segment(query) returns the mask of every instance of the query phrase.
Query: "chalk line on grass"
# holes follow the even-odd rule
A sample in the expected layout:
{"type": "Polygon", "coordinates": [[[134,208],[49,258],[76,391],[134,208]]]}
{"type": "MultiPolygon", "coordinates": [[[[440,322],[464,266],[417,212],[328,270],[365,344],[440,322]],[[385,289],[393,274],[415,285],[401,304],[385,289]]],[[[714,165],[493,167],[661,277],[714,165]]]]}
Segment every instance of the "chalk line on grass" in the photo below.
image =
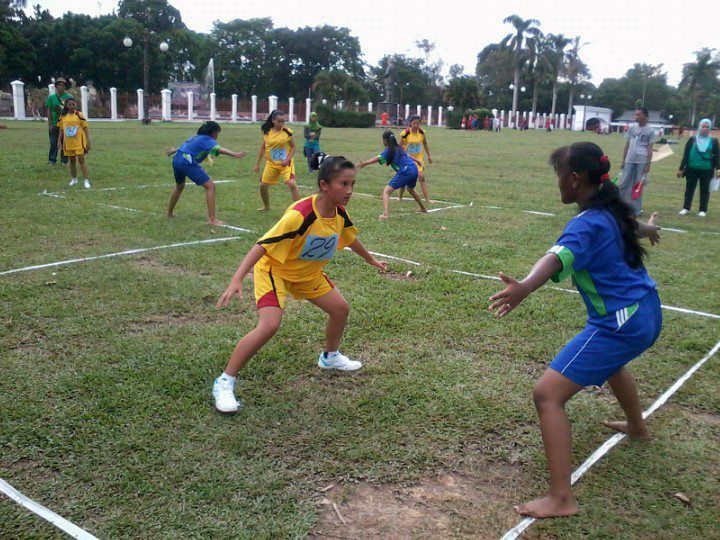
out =
{"type": "Polygon", "coordinates": [[[554,217],[557,215],[553,213],[530,210],[522,210],[523,213],[526,213],[536,215],[554,217]]]}
{"type": "Polygon", "coordinates": [[[98,540],[96,537],[73,523],[26,496],[4,480],[0,478],[0,492],[4,494],[12,500],[39,516],[43,519],[60,529],[73,538],[80,540],[98,540]]]}
{"type": "MultiPolygon", "coordinates": [[[[94,188],[79,190],[73,190],[79,193],[87,193],[105,191],[113,191],[133,189],[162,188],[171,188],[174,186],[170,183],[166,183],[163,184],[128,185],[102,188],[94,188]]],[[[231,180],[213,180],[213,183],[217,184],[234,183],[240,182],[242,180],[231,180]]],[[[194,186],[197,185],[191,182],[185,185],[194,186]]],[[[66,190],[65,192],[74,191],[72,190],[66,190]]]]}
{"type": "MultiPolygon", "coordinates": [[[[671,386],[661,395],[654,402],[647,410],[643,412],[643,418],[647,418],[668,401],[685,383],[694,373],[720,350],[720,341],[718,341],[712,349],[700,360],[688,370],[671,386]]],[[[625,433],[617,433],[608,439],[589,456],[573,473],[571,477],[571,484],[573,485],[598,461],[627,436],[625,433]]],[[[538,520],[529,517],[524,519],[513,528],[508,531],[502,536],[502,540],[515,540],[533,524],[538,520]]]]}
{"type": "Polygon", "coordinates": [[[68,265],[120,256],[131,255],[147,252],[179,247],[203,244],[208,244],[226,241],[238,240],[241,236],[232,236],[230,237],[215,238],[157,246],[127,250],[119,252],[73,259],[37,265],[23,267],[0,272],[0,276],[29,271],[68,265]]]}

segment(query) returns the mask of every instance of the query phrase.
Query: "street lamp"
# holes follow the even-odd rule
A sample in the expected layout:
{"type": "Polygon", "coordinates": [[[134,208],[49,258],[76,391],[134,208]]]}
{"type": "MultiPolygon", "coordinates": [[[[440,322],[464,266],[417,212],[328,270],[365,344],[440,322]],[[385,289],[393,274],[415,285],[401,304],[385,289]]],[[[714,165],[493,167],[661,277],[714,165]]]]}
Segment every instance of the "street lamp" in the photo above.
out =
{"type": "MultiPolygon", "coordinates": [[[[146,102],[146,94],[148,91],[149,81],[149,73],[148,54],[149,40],[150,36],[154,32],[144,29],[142,34],[143,50],[143,101],[142,105],[143,109],[143,119],[147,111],[146,102]]],[[[127,48],[133,47],[133,40],[127,35],[123,40],[123,45],[127,48]]],[[[169,45],[167,41],[162,41],[159,46],[160,50],[166,53],[169,49],[169,45]]],[[[149,115],[147,117],[149,120],[149,115]]]]}

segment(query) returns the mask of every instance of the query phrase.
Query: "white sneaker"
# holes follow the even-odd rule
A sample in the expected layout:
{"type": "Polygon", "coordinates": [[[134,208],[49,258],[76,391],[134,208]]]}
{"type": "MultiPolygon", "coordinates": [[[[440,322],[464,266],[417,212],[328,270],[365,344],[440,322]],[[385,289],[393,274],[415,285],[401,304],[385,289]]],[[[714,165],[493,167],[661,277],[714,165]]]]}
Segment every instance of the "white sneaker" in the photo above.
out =
{"type": "Polygon", "coordinates": [[[78,182],[77,178],[72,178],[69,184],[69,186],[74,186],[78,184],[78,182]]]}
{"type": "Polygon", "coordinates": [[[678,214],[680,215],[685,215],[689,213],[689,210],[688,210],[684,208],[679,211],[678,214]]]}
{"type": "Polygon", "coordinates": [[[213,390],[214,404],[217,411],[223,413],[234,413],[238,411],[241,405],[236,398],[234,394],[234,385],[231,381],[224,380],[219,377],[214,382],[213,390]]]}
{"type": "Polygon", "coordinates": [[[325,357],[324,353],[320,353],[318,360],[318,366],[322,369],[332,369],[344,371],[352,371],[360,369],[362,366],[362,362],[351,360],[346,356],[339,352],[326,358],[325,357]]]}
{"type": "Polygon", "coordinates": [[[85,179],[84,182],[84,188],[86,189],[90,189],[91,187],[90,181],[87,179],[85,179]]]}
{"type": "Polygon", "coordinates": [[[698,215],[700,217],[706,217],[706,212],[699,212],[698,215]]]}

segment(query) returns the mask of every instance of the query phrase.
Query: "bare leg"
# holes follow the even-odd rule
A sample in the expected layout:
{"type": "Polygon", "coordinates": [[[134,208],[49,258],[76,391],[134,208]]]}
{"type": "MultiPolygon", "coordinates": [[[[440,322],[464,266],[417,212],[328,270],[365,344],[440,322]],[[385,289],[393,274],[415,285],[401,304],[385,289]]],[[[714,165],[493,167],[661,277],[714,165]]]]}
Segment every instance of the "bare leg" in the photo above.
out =
{"type": "Polygon", "coordinates": [[[261,182],[260,185],[260,193],[263,204],[263,208],[258,209],[261,211],[266,211],[270,210],[269,186],[268,184],[261,182]]]}
{"type": "Polygon", "coordinates": [[[525,503],[515,508],[519,514],[537,518],[557,517],[575,515],[578,511],[578,506],[573,494],[571,486],[571,426],[564,407],[567,400],[583,388],[554,370],[547,369],[536,385],[533,394],[535,405],[539,415],[542,438],[548,464],[550,479],[550,487],[546,497],[525,503]]]}
{"type": "Polygon", "coordinates": [[[286,184],[290,191],[292,197],[294,201],[301,199],[298,187],[296,182],[293,178],[291,180],[286,183],[288,184],[286,184]]]}
{"type": "Polygon", "coordinates": [[[265,307],[258,310],[258,314],[259,320],[257,326],[240,340],[233,351],[226,367],[224,373],[235,378],[238,373],[257,352],[269,341],[279,328],[282,320],[283,310],[278,307],[265,307]]]}
{"type": "Polygon", "coordinates": [[[408,191],[412,196],[418,204],[420,207],[420,212],[425,213],[427,213],[427,209],[424,205],[419,195],[414,188],[408,188],[408,191]]]}
{"type": "Polygon", "coordinates": [[[420,185],[421,190],[425,199],[426,204],[430,205],[429,191],[427,185],[427,183],[425,179],[424,174],[421,170],[418,176],[418,178],[420,185]]]}
{"type": "Polygon", "coordinates": [[[215,225],[224,225],[224,222],[217,219],[216,214],[216,208],[215,185],[212,180],[208,180],[203,186],[206,191],[206,200],[208,215],[208,224],[215,225]]]}
{"type": "Polygon", "coordinates": [[[171,218],[174,217],[174,209],[185,186],[185,182],[178,184],[176,183],[175,187],[172,192],[171,195],[167,213],[167,217],[171,218]]]}
{"type": "Polygon", "coordinates": [[[627,419],[627,422],[614,422],[606,421],[602,423],[607,427],[625,433],[630,436],[647,440],[651,439],[651,435],[642,416],[642,411],[636,386],[635,381],[627,367],[623,367],[610,378],[608,382],[614,394],[624,411],[627,419]]]}
{"type": "Polygon", "coordinates": [[[386,186],[382,193],[383,213],[379,217],[380,220],[384,220],[388,219],[389,215],[389,202],[390,196],[395,189],[389,186],[386,186]]]}
{"type": "Polygon", "coordinates": [[[350,308],[347,302],[340,292],[334,287],[330,292],[320,297],[308,300],[326,312],[329,316],[326,328],[326,335],[325,352],[332,352],[338,350],[340,343],[349,314],[350,308]]]}
{"type": "Polygon", "coordinates": [[[79,155],[78,157],[77,155],[77,160],[80,166],[81,171],[83,175],[83,180],[88,180],[89,178],[88,170],[86,165],[85,160],[83,155],[79,155]]]}
{"type": "Polygon", "coordinates": [[[405,188],[403,187],[399,189],[398,196],[400,203],[401,201],[402,203],[405,192],[405,188]]]}
{"type": "Polygon", "coordinates": [[[76,178],[77,174],[77,160],[76,156],[71,156],[69,157],[70,165],[71,179],[72,179],[76,178]]]}

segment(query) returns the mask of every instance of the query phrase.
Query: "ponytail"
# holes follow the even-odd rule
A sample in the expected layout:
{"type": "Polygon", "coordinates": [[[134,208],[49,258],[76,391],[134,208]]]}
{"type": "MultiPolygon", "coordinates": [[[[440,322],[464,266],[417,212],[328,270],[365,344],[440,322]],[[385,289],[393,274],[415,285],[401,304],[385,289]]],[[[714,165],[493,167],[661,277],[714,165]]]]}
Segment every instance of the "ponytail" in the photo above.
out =
{"type": "Polygon", "coordinates": [[[596,144],[588,142],[580,142],[554,151],[550,158],[550,163],[558,173],[562,168],[576,173],[585,172],[590,182],[599,186],[598,191],[581,205],[581,210],[587,210],[595,208],[607,210],[611,214],[618,226],[624,245],[624,255],[626,263],[632,268],[642,268],[646,251],[639,241],[639,226],[633,208],[622,199],[618,187],[609,179],[610,163],[609,159],[596,144]]]}
{"type": "Polygon", "coordinates": [[[200,127],[197,132],[197,135],[202,135],[211,136],[221,131],[221,126],[217,122],[211,121],[205,121],[200,127]]]}
{"type": "Polygon", "coordinates": [[[279,110],[273,110],[268,116],[264,123],[261,126],[261,130],[266,136],[274,126],[274,120],[280,115],[285,114],[279,110]]]}
{"type": "Polygon", "coordinates": [[[393,162],[394,158],[399,146],[394,134],[390,130],[384,132],[382,137],[384,141],[388,141],[388,157],[386,165],[389,166],[393,162]]]}

